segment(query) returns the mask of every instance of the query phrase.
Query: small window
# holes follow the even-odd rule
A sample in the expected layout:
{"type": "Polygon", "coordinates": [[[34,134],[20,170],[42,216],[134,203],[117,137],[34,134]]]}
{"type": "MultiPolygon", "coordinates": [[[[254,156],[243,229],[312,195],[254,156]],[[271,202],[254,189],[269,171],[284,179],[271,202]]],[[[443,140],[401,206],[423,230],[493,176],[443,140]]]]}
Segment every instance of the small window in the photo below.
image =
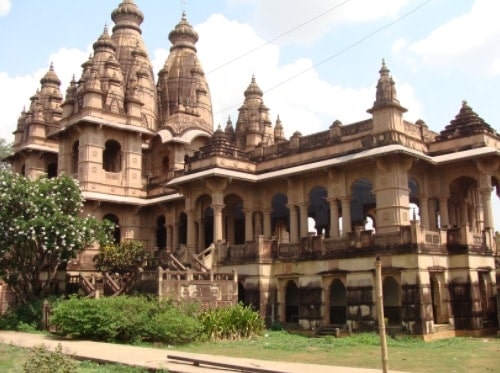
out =
{"type": "Polygon", "coordinates": [[[71,167],[71,171],[72,173],[76,173],[78,172],[79,154],[79,141],[75,141],[73,144],[72,150],[71,167]]]}
{"type": "Polygon", "coordinates": [[[103,167],[105,171],[112,172],[121,172],[121,146],[117,141],[113,140],[108,140],[105,144],[105,148],[103,154],[103,167]]]}

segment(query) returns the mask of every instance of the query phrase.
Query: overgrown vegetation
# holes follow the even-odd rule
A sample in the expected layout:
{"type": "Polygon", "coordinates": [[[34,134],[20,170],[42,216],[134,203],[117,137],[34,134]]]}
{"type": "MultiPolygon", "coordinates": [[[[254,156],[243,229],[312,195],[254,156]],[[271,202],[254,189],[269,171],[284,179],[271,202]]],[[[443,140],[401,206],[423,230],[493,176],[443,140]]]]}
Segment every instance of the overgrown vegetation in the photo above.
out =
{"type": "MultiPolygon", "coordinates": [[[[15,346],[10,344],[0,344],[0,372],[18,373],[25,372],[24,366],[33,354],[33,350],[15,346]]],[[[81,373],[145,373],[150,371],[145,368],[132,367],[118,364],[101,364],[87,360],[81,361],[70,359],[70,361],[76,366],[76,372],[81,373]]],[[[61,372],[61,370],[50,370],[50,372],[61,372]]],[[[42,370],[31,370],[29,372],[38,372],[42,370]]],[[[44,356],[47,352],[43,352],[44,356]]]]}
{"type": "Polygon", "coordinates": [[[260,315],[252,310],[250,306],[246,306],[239,304],[235,306],[209,309],[200,315],[200,320],[203,326],[204,335],[211,340],[237,340],[251,337],[257,335],[261,335],[265,327],[264,322],[260,315]]]}
{"type": "Polygon", "coordinates": [[[99,253],[93,258],[97,271],[106,272],[112,274],[119,274],[123,282],[118,294],[126,294],[133,289],[139,279],[139,271],[149,256],[149,252],[144,247],[142,241],[130,240],[125,240],[118,244],[112,244],[104,245],[99,248],[99,253]]]}
{"type": "Polygon", "coordinates": [[[77,372],[76,365],[74,361],[63,353],[61,344],[58,345],[55,351],[50,351],[43,345],[35,347],[31,350],[28,358],[23,365],[24,372],[30,373],[34,372],[41,373],[51,373],[55,372],[62,373],[72,373],[77,372]]]}
{"type": "Polygon", "coordinates": [[[261,334],[264,328],[264,322],[259,314],[240,304],[234,306],[208,310],[201,312],[196,304],[185,304],[177,305],[171,301],[142,296],[121,296],[95,299],[74,297],[64,300],[60,300],[54,304],[51,322],[55,329],[55,334],[76,339],[88,339],[98,341],[133,343],[141,341],[146,341],[177,345],[199,340],[212,339],[212,340],[249,338],[255,335],[261,334]]]}
{"type": "MultiPolygon", "coordinates": [[[[42,306],[44,301],[40,299],[34,299],[36,300],[21,304],[14,309],[9,309],[5,314],[0,317],[0,329],[4,330],[31,331],[42,330],[42,306]]],[[[50,303],[56,300],[56,297],[47,299],[50,303]]]]}
{"type": "Polygon", "coordinates": [[[53,287],[58,271],[63,269],[68,260],[74,257],[81,250],[97,241],[102,245],[110,241],[111,228],[109,224],[101,222],[90,216],[81,217],[83,206],[83,197],[79,186],[75,180],[68,176],[63,175],[58,177],[33,179],[5,170],[0,170],[0,276],[10,287],[16,295],[18,302],[25,303],[45,297],[56,291],[53,287]]]}

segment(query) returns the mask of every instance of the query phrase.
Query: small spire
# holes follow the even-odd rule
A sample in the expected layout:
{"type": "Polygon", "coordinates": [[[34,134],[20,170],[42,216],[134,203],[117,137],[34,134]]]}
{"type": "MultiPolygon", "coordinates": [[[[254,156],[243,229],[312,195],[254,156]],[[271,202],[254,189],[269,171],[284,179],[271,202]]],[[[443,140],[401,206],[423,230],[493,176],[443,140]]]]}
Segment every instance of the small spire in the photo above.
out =
{"type": "Polygon", "coordinates": [[[54,72],[54,66],[53,61],[50,62],[49,71],[54,72]]]}

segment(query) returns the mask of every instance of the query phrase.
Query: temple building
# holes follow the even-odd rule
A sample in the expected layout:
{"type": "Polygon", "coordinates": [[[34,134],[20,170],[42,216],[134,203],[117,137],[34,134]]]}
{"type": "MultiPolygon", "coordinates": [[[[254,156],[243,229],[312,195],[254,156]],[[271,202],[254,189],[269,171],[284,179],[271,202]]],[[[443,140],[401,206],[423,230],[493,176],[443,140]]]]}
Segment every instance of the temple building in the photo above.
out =
{"type": "MultiPolygon", "coordinates": [[[[405,107],[397,98],[396,85],[385,62],[374,76],[374,100],[365,118],[350,124],[335,120],[321,132],[304,135],[298,132],[287,138],[280,118],[272,118],[255,76],[250,76],[234,126],[230,119],[224,127],[214,128],[210,90],[196,48],[198,34],[184,16],[169,34],[170,54],[156,77],[140,30],[144,15],[132,0],[124,0],[112,12],[112,32],[105,27],[93,45],[93,53],[82,65],[80,76],[72,80],[64,96],[54,66],[50,66],[28,108],[21,113],[15,130],[14,153],[9,159],[14,170],[28,176],[67,174],[79,180],[86,201],[85,212],[116,223],[115,240],[141,240],[158,258],[172,254],[182,264],[196,269],[201,257],[207,269],[238,272],[238,299],[257,308],[268,322],[278,321],[292,328],[315,329],[322,325],[338,325],[356,331],[376,323],[374,258],[378,253],[382,262],[384,313],[390,326],[418,335],[431,335],[442,330],[478,333],[497,329],[497,255],[491,199],[500,193],[500,135],[465,102],[457,103],[458,113],[440,132],[434,132],[421,120],[414,123],[404,120],[405,107]]],[[[92,272],[94,250],[84,251],[68,269],[77,272],[92,272]]]]}

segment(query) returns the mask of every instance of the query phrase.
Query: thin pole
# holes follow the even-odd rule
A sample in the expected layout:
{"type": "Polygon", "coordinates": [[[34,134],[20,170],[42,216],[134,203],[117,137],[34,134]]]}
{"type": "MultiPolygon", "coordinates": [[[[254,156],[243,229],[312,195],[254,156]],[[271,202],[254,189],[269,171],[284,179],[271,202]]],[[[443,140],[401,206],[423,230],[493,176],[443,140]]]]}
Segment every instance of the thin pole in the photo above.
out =
{"type": "Polygon", "coordinates": [[[388,373],[388,357],[386,335],[384,313],[383,302],[382,279],[381,266],[381,262],[380,255],[377,255],[375,261],[376,285],[376,300],[377,316],[379,327],[379,337],[380,339],[381,351],[382,369],[383,373],[388,373]]]}

